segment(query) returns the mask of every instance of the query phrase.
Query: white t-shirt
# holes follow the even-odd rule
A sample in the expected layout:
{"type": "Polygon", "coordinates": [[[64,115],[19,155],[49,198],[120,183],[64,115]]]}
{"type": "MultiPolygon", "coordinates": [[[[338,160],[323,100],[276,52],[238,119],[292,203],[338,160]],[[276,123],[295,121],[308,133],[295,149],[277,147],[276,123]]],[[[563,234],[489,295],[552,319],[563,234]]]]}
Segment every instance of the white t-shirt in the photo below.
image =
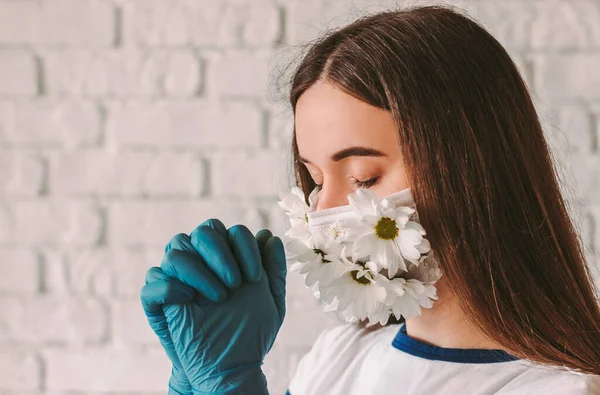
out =
{"type": "Polygon", "coordinates": [[[288,391],[290,395],[465,395],[548,395],[552,394],[569,395],[600,395],[600,376],[580,374],[571,370],[567,371],[537,365],[532,362],[520,359],[502,350],[445,348],[433,346],[408,336],[404,323],[390,325],[374,330],[362,328],[355,324],[342,324],[322,332],[309,352],[301,358],[294,376],[289,384],[288,391]]]}

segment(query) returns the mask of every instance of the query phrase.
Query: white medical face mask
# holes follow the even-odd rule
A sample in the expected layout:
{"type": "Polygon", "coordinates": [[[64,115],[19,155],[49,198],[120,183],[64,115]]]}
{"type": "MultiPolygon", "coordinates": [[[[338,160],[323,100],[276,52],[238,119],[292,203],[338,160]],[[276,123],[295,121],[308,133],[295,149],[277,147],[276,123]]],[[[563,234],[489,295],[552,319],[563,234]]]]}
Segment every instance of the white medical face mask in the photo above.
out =
{"type": "Polygon", "coordinates": [[[286,211],[292,226],[286,233],[286,255],[291,266],[290,270],[303,274],[306,284],[328,311],[334,311],[346,321],[369,320],[369,325],[386,323],[392,314],[398,319],[421,314],[421,307],[429,308],[437,298],[434,283],[442,276],[423,227],[418,223],[418,217],[409,187],[381,198],[368,189],[360,189],[348,196],[349,205],[314,211],[318,200],[316,189],[310,194],[308,206],[305,202],[303,192],[295,186],[290,193],[280,195],[280,206],[286,211]]]}
{"type": "MultiPolygon", "coordinates": [[[[340,206],[314,211],[309,211],[307,214],[309,231],[313,232],[329,228],[330,227],[337,223],[344,227],[350,227],[352,223],[357,221],[358,217],[357,213],[349,203],[348,205],[340,206]]],[[[414,208],[414,202],[411,195],[410,188],[406,188],[400,191],[384,196],[383,198],[388,200],[396,206],[406,206],[414,208]]],[[[313,207],[318,201],[315,195],[313,207]]]]}

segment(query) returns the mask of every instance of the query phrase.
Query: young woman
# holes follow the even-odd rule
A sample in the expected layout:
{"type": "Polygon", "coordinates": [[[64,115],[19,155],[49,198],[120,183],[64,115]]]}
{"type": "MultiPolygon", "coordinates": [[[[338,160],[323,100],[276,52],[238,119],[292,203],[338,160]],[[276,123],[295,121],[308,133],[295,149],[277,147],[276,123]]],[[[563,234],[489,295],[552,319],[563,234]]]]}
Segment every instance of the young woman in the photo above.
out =
{"type": "MultiPolygon", "coordinates": [[[[322,332],[310,352],[302,358],[288,389],[291,395],[324,394],[600,394],[600,310],[594,285],[577,235],[560,192],[547,144],[529,92],[512,60],[500,44],[475,21],[448,7],[430,6],[378,13],[331,32],[312,44],[292,78],[290,100],[295,117],[293,153],[297,182],[308,202],[312,190],[318,189],[315,211],[348,205],[348,196],[360,187],[382,197],[409,188],[419,217],[443,274],[436,284],[437,300],[418,314],[369,328],[350,322],[322,332]]],[[[259,367],[274,341],[285,314],[285,255],[280,239],[263,229],[255,237],[241,224],[228,229],[212,218],[189,235],[179,234],[170,241],[161,267],[149,270],[141,297],[148,318],[174,365],[170,385],[171,393],[233,393],[266,394],[266,382],[259,367]]]]}

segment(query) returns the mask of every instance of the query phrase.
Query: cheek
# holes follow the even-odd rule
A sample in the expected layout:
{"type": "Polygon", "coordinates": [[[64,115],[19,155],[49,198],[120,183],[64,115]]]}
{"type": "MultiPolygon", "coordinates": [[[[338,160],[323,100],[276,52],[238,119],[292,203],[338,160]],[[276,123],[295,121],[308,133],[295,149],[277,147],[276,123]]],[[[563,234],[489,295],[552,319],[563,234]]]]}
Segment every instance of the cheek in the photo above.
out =
{"type": "Polygon", "coordinates": [[[398,164],[394,164],[389,166],[386,171],[380,182],[377,186],[377,189],[373,188],[374,191],[381,196],[387,195],[404,189],[410,186],[408,182],[407,175],[405,171],[403,166],[398,164]]]}

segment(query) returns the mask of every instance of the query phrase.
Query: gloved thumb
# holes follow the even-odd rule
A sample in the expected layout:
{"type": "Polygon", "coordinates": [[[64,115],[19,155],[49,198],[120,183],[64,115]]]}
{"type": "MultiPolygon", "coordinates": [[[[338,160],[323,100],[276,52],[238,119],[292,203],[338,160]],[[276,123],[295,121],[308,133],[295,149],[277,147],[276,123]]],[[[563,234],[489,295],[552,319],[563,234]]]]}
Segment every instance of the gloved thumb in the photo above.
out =
{"type": "MultiPolygon", "coordinates": [[[[181,362],[176,352],[168,327],[167,321],[162,309],[169,304],[181,304],[190,302],[194,297],[196,293],[194,289],[168,276],[159,267],[151,267],[146,273],[146,285],[140,289],[140,297],[142,306],[150,326],[158,337],[160,342],[173,364],[174,369],[182,370],[181,362]]],[[[180,383],[179,388],[183,388],[180,383]]]]}

